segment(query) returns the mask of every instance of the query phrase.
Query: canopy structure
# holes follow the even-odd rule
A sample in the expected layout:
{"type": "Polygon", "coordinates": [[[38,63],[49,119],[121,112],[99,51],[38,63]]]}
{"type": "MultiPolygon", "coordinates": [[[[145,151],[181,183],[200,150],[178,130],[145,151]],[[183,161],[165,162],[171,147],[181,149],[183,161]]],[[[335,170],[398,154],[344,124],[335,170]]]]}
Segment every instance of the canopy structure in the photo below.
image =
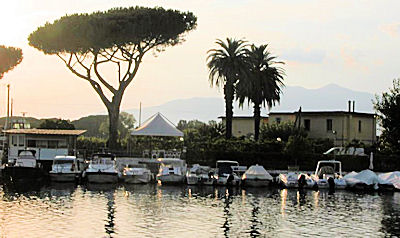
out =
{"type": "Polygon", "coordinates": [[[179,137],[183,137],[183,132],[179,130],[164,116],[160,113],[157,113],[144,122],[140,127],[134,130],[131,134],[131,135],[152,136],[164,136],[179,137]]]}

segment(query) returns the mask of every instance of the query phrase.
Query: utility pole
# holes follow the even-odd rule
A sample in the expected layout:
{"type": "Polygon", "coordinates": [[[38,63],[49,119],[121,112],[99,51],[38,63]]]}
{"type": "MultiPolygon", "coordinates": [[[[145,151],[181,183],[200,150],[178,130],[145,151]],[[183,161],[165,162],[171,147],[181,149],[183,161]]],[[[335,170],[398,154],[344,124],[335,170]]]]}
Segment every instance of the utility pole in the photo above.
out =
{"type": "Polygon", "coordinates": [[[9,115],[10,98],[10,84],[7,84],[7,115],[6,120],[5,129],[8,129],[9,123],[9,117],[10,113],[9,115]]]}

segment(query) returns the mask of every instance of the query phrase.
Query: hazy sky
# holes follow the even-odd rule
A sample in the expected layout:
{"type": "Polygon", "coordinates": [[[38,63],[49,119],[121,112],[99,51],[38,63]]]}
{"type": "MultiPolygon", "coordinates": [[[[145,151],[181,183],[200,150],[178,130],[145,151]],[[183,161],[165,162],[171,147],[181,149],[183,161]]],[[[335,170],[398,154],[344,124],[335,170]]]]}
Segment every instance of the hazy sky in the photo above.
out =
{"type": "Polygon", "coordinates": [[[400,24],[400,1],[372,1],[278,0],[274,1],[264,0],[155,0],[136,1],[132,0],[14,0],[0,2],[0,44],[23,48],[24,60],[14,70],[6,74],[0,82],[0,116],[5,115],[6,101],[6,84],[11,84],[11,90],[14,101],[14,115],[21,115],[21,112],[27,112],[27,116],[68,118],[73,119],[104,111],[105,107],[88,83],[74,76],[56,56],[45,55],[27,44],[27,36],[38,27],[67,14],[89,12],[123,6],[159,6],[193,12],[198,18],[198,28],[187,35],[186,40],[183,44],[168,48],[156,57],[151,54],[146,55],[137,75],[125,94],[121,109],[137,108],[141,100],[143,107],[158,105],[171,100],[181,98],[222,96],[222,91],[209,87],[206,63],[207,50],[214,48],[216,39],[229,37],[242,38],[256,44],[268,43],[271,51],[286,63],[286,84],[314,88],[333,83],[356,90],[377,93],[387,90],[391,85],[392,79],[400,76],[400,24]]]}

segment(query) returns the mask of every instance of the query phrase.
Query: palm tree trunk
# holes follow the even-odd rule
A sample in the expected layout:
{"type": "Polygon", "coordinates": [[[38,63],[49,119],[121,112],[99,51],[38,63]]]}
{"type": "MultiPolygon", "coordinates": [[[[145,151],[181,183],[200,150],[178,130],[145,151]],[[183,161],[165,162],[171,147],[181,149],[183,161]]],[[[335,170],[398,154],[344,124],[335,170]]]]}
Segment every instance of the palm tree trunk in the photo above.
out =
{"type": "Polygon", "coordinates": [[[225,103],[226,111],[226,139],[230,139],[232,136],[232,125],[233,113],[233,109],[234,91],[233,84],[230,84],[228,80],[224,88],[225,103]]]}
{"type": "Polygon", "coordinates": [[[254,124],[255,122],[254,126],[255,130],[254,132],[255,136],[255,141],[258,141],[259,137],[260,125],[260,118],[261,120],[260,113],[260,104],[254,103],[254,124]]]}

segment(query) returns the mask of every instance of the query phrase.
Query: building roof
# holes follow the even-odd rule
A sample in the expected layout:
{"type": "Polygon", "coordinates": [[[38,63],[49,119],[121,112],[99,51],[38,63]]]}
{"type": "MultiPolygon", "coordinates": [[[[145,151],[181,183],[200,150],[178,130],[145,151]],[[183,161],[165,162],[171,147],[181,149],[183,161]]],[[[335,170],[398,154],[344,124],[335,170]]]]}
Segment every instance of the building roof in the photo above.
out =
{"type": "Polygon", "coordinates": [[[86,130],[71,130],[51,129],[9,129],[2,132],[5,132],[7,134],[24,134],[43,135],[59,135],[78,136],[86,132],[86,130]]]}
{"type": "MultiPolygon", "coordinates": [[[[335,115],[333,114],[342,115],[349,115],[366,116],[371,117],[369,116],[374,116],[377,114],[371,113],[358,112],[340,111],[301,111],[301,114],[306,115],[335,115]]],[[[298,111],[294,111],[296,112],[270,112],[269,115],[294,115],[298,113],[298,111]]]]}
{"type": "Polygon", "coordinates": [[[164,116],[160,113],[157,113],[151,117],[141,126],[131,133],[131,135],[155,136],[168,136],[181,137],[183,136],[183,132],[179,130],[164,116]]]}
{"type": "MultiPolygon", "coordinates": [[[[233,119],[254,119],[254,117],[252,116],[233,116],[233,119]]],[[[268,119],[268,116],[262,116],[259,118],[264,119],[268,119]]],[[[227,118],[225,116],[221,116],[217,118],[223,119],[227,118]]]]}

